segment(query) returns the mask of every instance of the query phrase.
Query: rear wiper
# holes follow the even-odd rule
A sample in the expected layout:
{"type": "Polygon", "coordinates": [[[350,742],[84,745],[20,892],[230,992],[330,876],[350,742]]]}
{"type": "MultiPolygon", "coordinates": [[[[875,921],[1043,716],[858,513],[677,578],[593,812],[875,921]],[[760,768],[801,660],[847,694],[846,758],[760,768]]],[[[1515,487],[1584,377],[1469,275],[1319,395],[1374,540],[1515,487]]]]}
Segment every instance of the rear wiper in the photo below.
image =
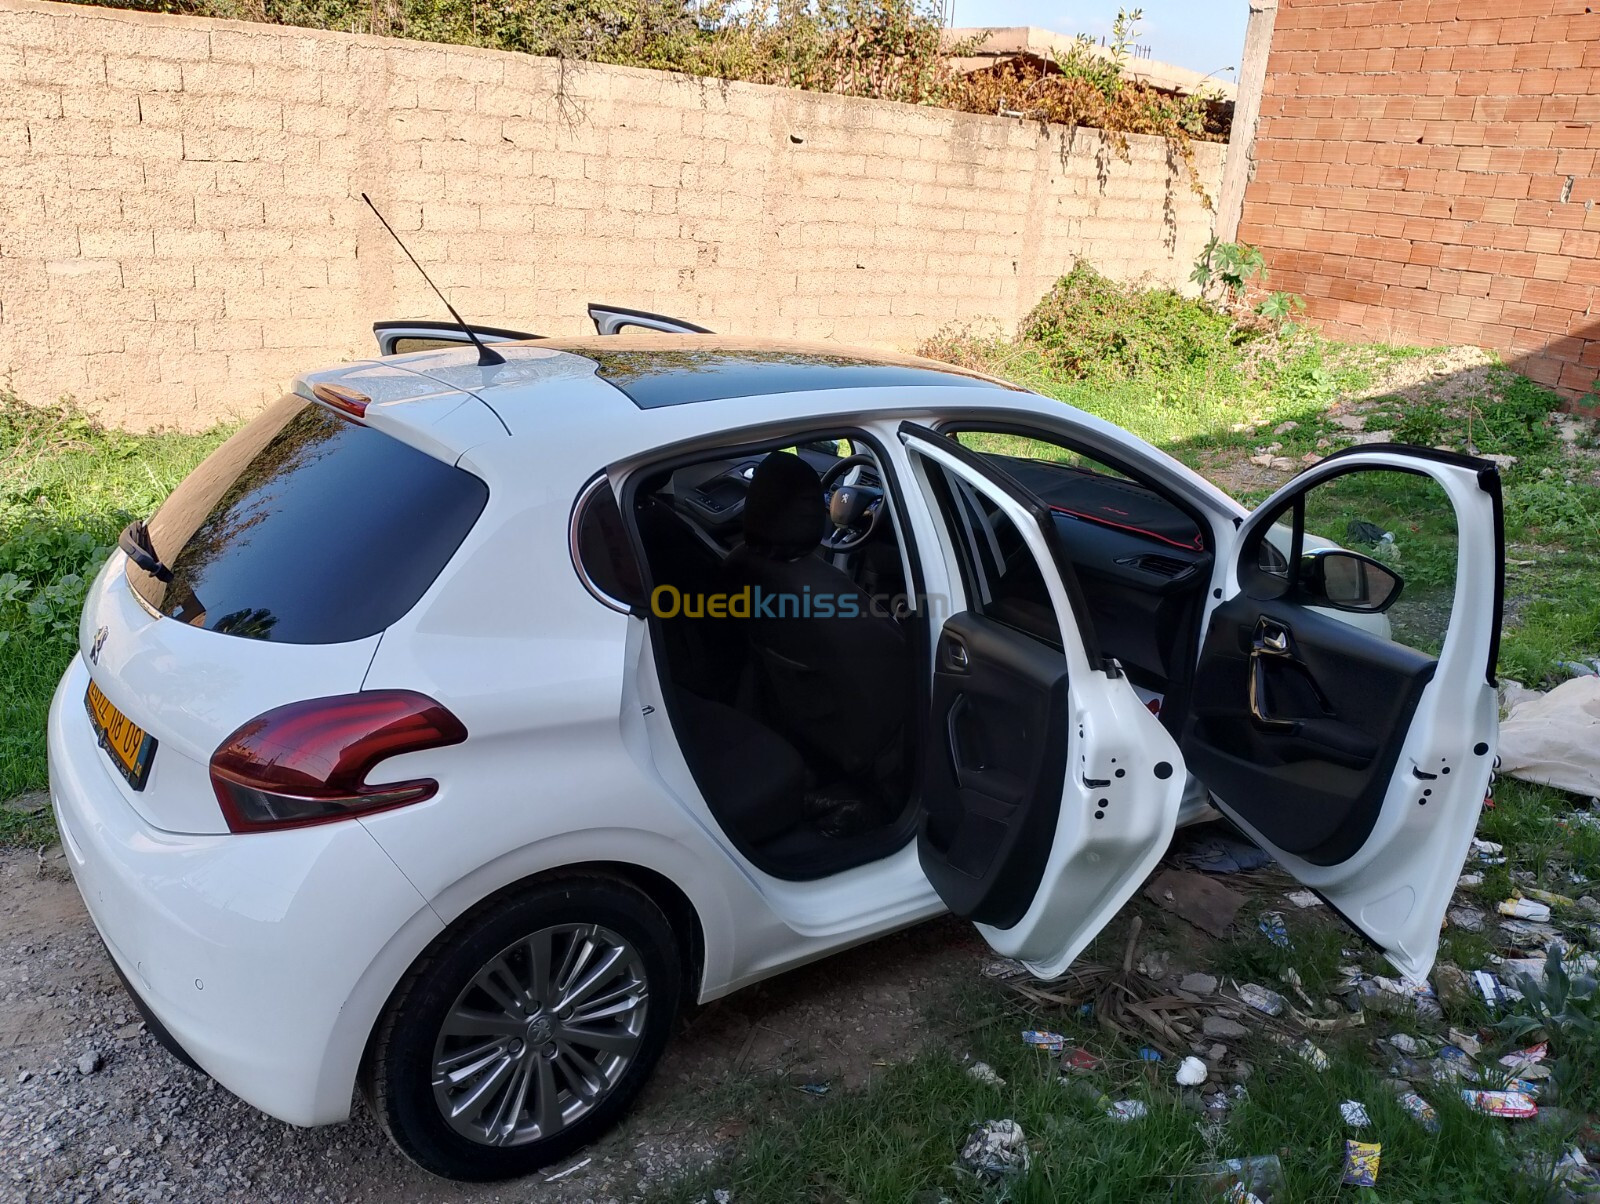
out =
{"type": "Polygon", "coordinates": [[[119,546],[139,568],[165,584],[173,580],[172,570],[161,561],[155,551],[145,523],[140,520],[134,520],[123,529],[118,540],[119,546]]]}

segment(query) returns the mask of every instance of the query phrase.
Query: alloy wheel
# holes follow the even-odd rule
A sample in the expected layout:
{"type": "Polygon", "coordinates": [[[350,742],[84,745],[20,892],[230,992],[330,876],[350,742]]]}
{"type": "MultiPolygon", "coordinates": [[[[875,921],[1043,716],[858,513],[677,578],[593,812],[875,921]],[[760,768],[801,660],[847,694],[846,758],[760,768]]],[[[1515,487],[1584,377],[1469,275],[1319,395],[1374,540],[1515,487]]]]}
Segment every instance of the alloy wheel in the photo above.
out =
{"type": "Polygon", "coordinates": [[[628,941],[609,929],[592,924],[568,924],[543,928],[505,948],[478,970],[448,1010],[435,1043],[431,1073],[434,1100],[451,1129],[475,1142],[493,1146],[511,1146],[548,1138],[592,1111],[619,1082],[636,1056],[645,1031],[648,991],[643,959],[628,941]]]}

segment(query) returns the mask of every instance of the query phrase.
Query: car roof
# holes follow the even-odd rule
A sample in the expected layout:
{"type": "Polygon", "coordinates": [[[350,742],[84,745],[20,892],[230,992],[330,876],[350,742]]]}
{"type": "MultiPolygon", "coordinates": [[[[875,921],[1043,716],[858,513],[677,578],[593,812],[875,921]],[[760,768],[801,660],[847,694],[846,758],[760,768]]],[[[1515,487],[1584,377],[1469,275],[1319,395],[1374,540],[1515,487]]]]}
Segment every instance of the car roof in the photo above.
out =
{"type": "Polygon", "coordinates": [[[538,347],[579,356],[596,364],[595,373],[641,409],[742,397],[829,390],[902,386],[1017,388],[1004,381],[954,365],[913,356],[828,344],[768,339],[738,339],[725,336],[648,334],[539,340],[538,347]]]}

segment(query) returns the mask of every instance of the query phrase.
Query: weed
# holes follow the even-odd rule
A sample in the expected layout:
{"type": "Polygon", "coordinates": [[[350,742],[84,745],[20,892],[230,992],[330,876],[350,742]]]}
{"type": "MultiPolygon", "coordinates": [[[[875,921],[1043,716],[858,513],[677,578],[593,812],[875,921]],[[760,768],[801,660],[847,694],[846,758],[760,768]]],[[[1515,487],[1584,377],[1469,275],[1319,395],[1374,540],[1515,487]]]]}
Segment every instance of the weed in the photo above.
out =
{"type": "MultiPolygon", "coordinates": [[[[225,432],[187,435],[166,432],[138,436],[104,428],[74,406],[33,407],[0,390],[0,628],[0,799],[45,784],[43,728],[49,698],[77,642],[78,620],[85,592],[123,527],[133,517],[146,517],[225,432]]],[[[0,827],[0,844],[13,839],[8,830],[0,827]]]]}
{"type": "Polygon", "coordinates": [[[1594,975],[1569,971],[1560,944],[1552,944],[1547,954],[1542,982],[1527,974],[1519,975],[1515,984],[1523,996],[1512,1011],[1498,1026],[1511,1042],[1537,1035],[1550,1041],[1554,1053],[1551,1063],[1551,1078],[1560,1102],[1590,1113],[1600,1108],[1600,1084],[1593,1072],[1600,1059],[1600,993],[1594,975]]]}

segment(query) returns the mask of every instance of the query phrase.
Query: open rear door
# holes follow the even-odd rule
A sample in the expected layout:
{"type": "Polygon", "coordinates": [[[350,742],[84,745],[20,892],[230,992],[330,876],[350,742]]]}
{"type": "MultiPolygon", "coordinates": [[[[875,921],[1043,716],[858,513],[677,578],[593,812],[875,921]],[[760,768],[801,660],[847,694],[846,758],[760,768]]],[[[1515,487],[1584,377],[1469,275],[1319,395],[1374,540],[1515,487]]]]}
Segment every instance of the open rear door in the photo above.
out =
{"type": "Polygon", "coordinates": [[[1421,979],[1432,969],[1442,922],[1475,830],[1492,769],[1497,729],[1495,680],[1503,570],[1500,481],[1493,463],[1426,449],[1392,446],[1331,455],[1268,499],[1240,529],[1231,579],[1208,618],[1182,750],[1190,770],[1210,787],[1219,807],[1381,949],[1401,971],[1421,979]]]}
{"type": "MultiPolygon", "coordinates": [[[[373,330],[381,355],[385,356],[471,344],[471,339],[463,328],[456,323],[425,320],[387,320],[374,323],[373,330]]],[[[484,344],[530,340],[543,337],[535,334],[485,326],[473,326],[472,330],[484,344]]]]}
{"type": "Polygon", "coordinates": [[[919,858],[930,882],[953,913],[974,921],[985,940],[1000,954],[1017,958],[1043,979],[1059,976],[1135,891],[1166,850],[1174,829],[1185,777],[1176,745],[1115,665],[1100,660],[1070,565],[1060,551],[1049,508],[1010,478],[949,439],[909,422],[899,429],[932,514],[952,593],[948,607],[935,607],[931,707],[920,782],[919,858]]]}

